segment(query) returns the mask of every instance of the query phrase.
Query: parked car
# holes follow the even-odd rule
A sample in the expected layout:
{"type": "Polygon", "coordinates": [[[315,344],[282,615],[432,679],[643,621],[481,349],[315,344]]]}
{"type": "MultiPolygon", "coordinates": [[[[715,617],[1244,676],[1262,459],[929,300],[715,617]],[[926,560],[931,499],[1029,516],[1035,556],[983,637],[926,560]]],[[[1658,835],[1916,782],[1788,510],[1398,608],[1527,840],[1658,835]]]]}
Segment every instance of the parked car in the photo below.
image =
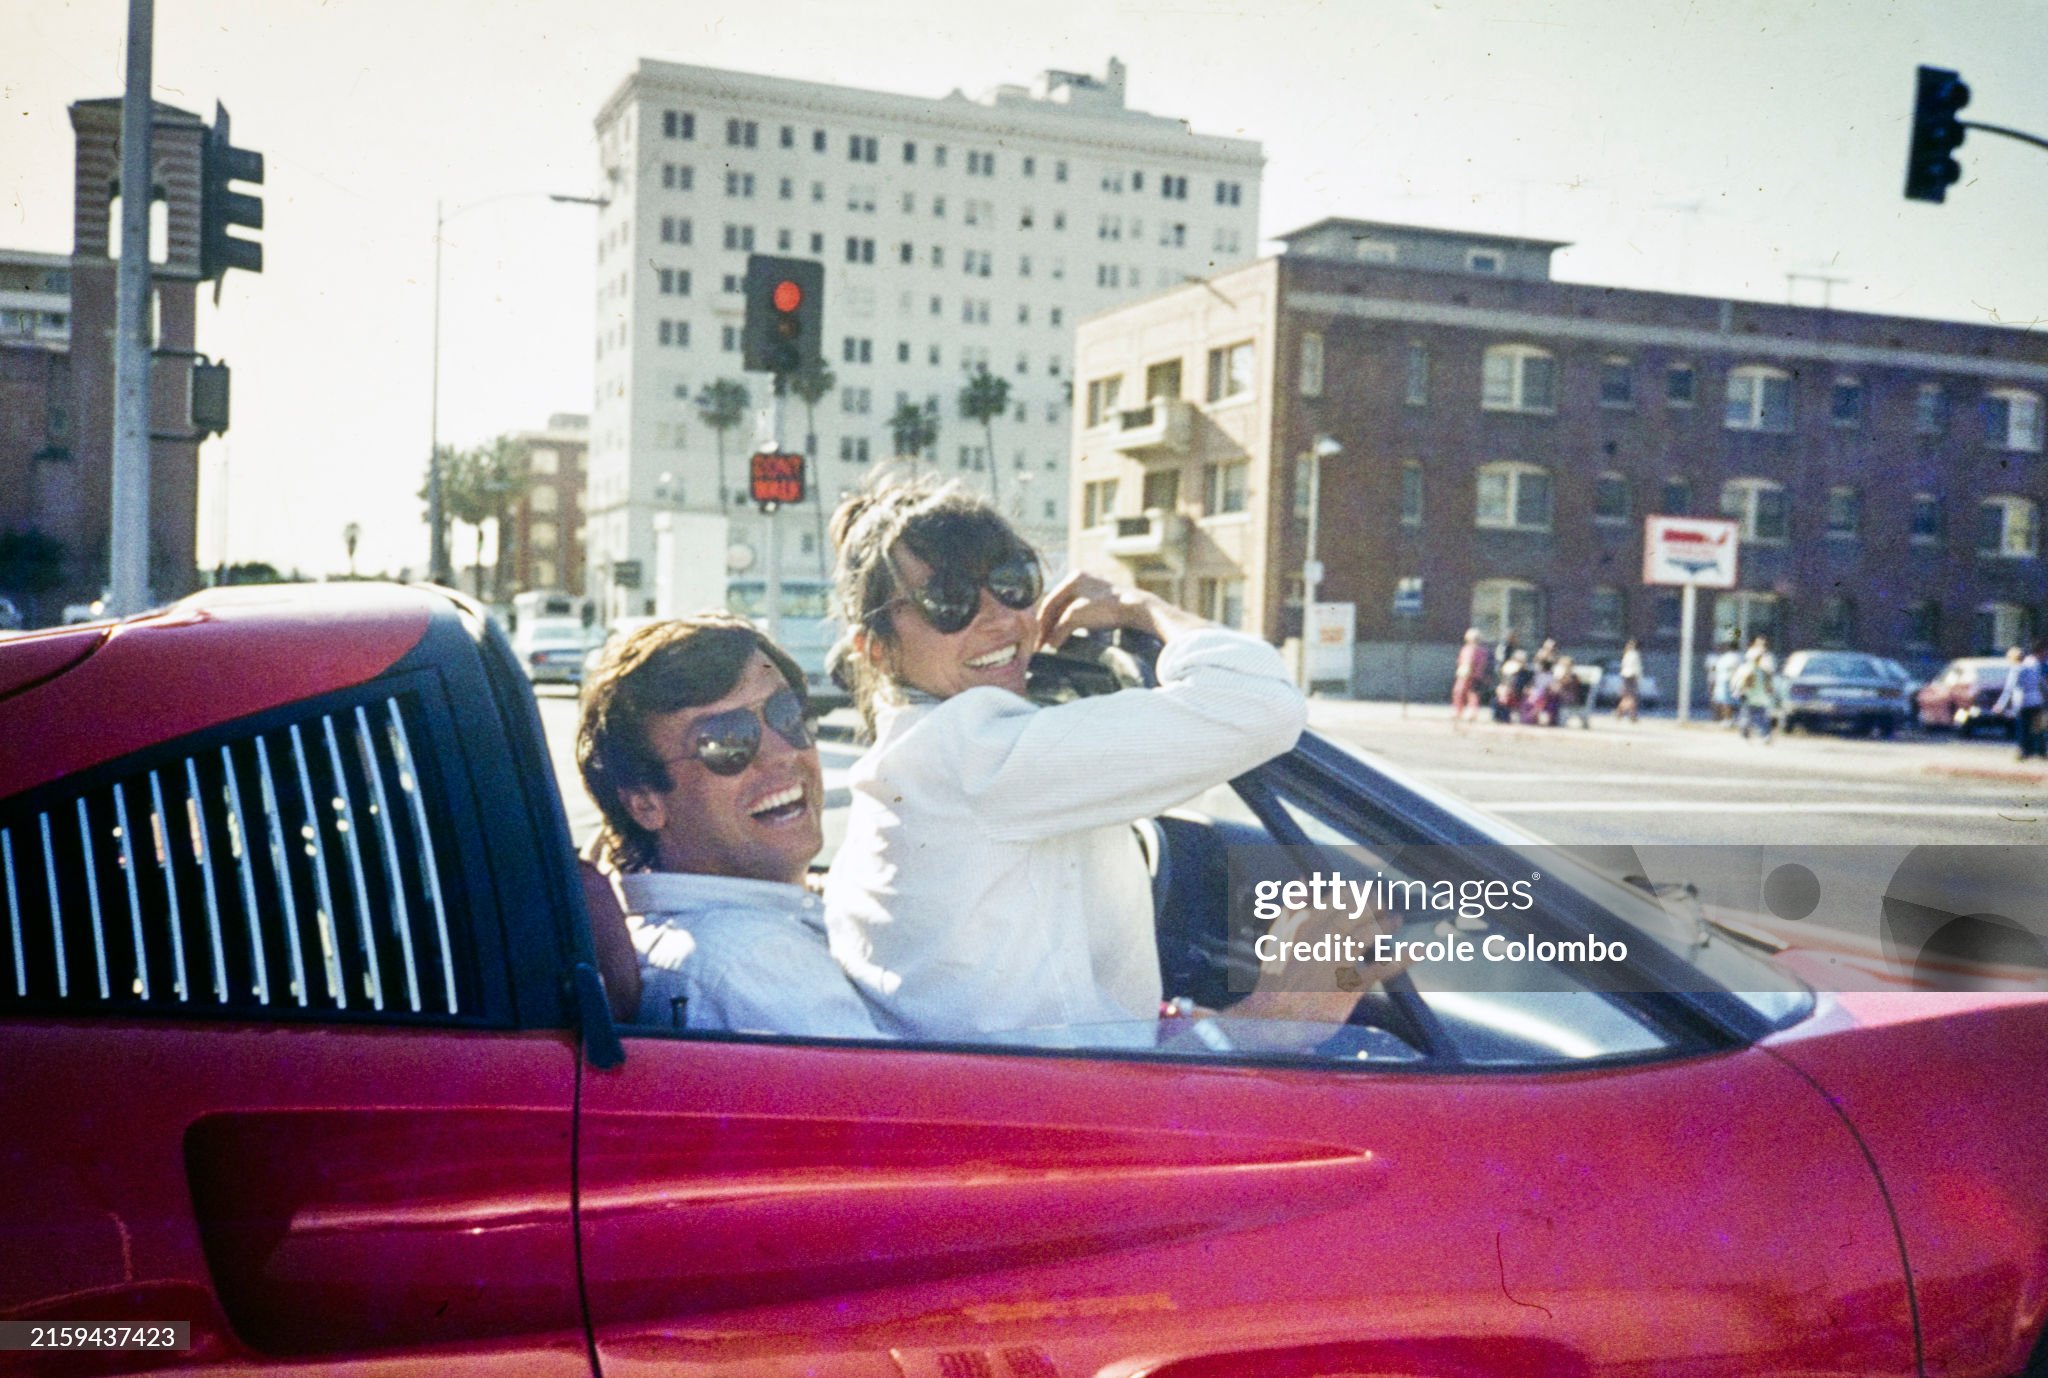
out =
{"type": "MultiPolygon", "coordinates": [[[[478,607],[431,590],[340,584],[209,591],[157,615],[0,641],[0,841],[6,921],[0,936],[0,1317],[34,1323],[189,1321],[180,1371],[867,1374],[1139,1375],[1874,1374],[2039,1372],[2048,1273],[2048,994],[1817,994],[1833,953],[1689,917],[1551,851],[1533,877],[1526,835],[1310,733],[1293,751],[1146,826],[1166,986],[1223,1014],[942,1045],[804,1040],[614,1025],[599,981],[567,825],[524,669],[478,607]],[[1425,876],[1451,864],[1540,889],[1543,903],[1420,928],[1423,936],[1626,945],[1612,962],[1529,957],[1479,989],[1430,957],[1362,993],[1343,1024],[1231,1019],[1236,982],[1261,931],[1244,926],[1243,887],[1312,869],[1369,880],[1379,866],[1425,876]]],[[[162,1356],[41,1354],[35,1372],[102,1373],[160,1366],[162,1356]]],[[[1048,697],[1096,691],[1102,666],[1051,662],[1036,680],[1048,697]]]]}
{"type": "Polygon", "coordinates": [[[1918,692],[1915,699],[1920,726],[1931,729],[1953,729],[1967,737],[1986,729],[2009,733],[2013,721],[2009,715],[1992,713],[2011,666],[2003,657],[1967,657],[1953,660],[1918,692]]]}
{"type": "Polygon", "coordinates": [[[1782,723],[1787,731],[1823,728],[1890,737],[1908,720],[1909,712],[1902,667],[1895,673],[1876,657],[1860,653],[1826,650],[1801,650],[1790,653],[1782,664],[1779,689],[1782,723]]]}
{"type": "Polygon", "coordinates": [[[556,683],[577,684],[581,682],[590,633],[580,620],[572,618],[527,618],[511,635],[511,642],[520,663],[534,683],[556,683]]]}

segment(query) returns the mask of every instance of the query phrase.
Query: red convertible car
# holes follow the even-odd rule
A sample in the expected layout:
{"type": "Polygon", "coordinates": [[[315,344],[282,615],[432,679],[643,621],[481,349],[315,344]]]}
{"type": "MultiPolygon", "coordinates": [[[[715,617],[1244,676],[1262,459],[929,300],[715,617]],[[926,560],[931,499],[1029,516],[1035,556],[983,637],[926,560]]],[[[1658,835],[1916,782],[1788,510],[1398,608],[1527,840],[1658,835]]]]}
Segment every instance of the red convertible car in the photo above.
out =
{"type": "MultiPolygon", "coordinates": [[[[1345,1023],[1152,1043],[1073,1037],[978,1045],[825,1042],[615,1026],[598,980],[568,832],[527,678],[481,610],[432,590],[340,585],[221,590],[133,620],[0,639],[0,1322],[47,1347],[5,1357],[18,1371],[946,1376],[1594,1376],[1915,1375],[1992,1378],[2048,1372],[2048,997],[2006,993],[1824,994],[1799,978],[1799,952],[1674,919],[1642,892],[1580,879],[1480,925],[1505,942],[1626,944],[1626,980],[1601,979],[1561,958],[1521,985],[1462,989],[1425,963],[1362,994],[1345,1023]],[[71,1327],[186,1322],[187,1347],[115,1353],[50,1348],[71,1327]]],[[[1521,841],[1493,821],[1310,734],[1295,750],[1151,828],[1163,963],[1172,990],[1224,1008],[1250,934],[1230,916],[1234,849],[1335,869],[1422,851],[1512,855],[1521,841]]]]}

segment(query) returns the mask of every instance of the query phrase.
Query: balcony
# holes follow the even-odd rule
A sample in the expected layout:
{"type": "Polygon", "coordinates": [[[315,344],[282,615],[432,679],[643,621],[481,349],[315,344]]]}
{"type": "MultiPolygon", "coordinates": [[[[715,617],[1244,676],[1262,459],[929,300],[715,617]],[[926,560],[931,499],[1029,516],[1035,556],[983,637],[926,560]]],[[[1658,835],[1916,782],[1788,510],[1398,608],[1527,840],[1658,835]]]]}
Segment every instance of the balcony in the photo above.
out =
{"type": "Polygon", "coordinates": [[[1116,518],[1107,549],[1110,555],[1130,565],[1134,572],[1178,572],[1184,567],[1187,542],[1187,524],[1179,513],[1152,507],[1141,515],[1116,518]]]}
{"type": "Polygon", "coordinates": [[[1193,405],[1180,398],[1155,398],[1143,407],[1118,413],[1113,444],[1118,451],[1136,458],[1182,456],[1189,452],[1192,443],[1194,411],[1193,405]]]}

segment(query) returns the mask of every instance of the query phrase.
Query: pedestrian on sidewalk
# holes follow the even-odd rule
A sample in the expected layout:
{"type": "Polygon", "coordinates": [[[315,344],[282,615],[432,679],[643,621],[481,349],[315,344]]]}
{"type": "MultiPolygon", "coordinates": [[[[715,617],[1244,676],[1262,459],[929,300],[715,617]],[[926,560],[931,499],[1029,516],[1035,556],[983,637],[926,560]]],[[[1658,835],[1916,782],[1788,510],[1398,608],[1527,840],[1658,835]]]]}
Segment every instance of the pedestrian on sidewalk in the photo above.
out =
{"type": "Polygon", "coordinates": [[[1467,629],[1458,655],[1452,693],[1453,722],[1476,718],[1488,685],[1490,658],[1478,628],[1467,629]]]}
{"type": "Polygon", "coordinates": [[[1994,715],[2007,714],[2014,720],[2019,760],[2048,756],[2048,742],[2044,742],[2044,702],[2043,657],[2048,654],[2048,638],[2035,643],[2032,649],[2010,668],[1999,697],[1991,710],[1994,715]]]}
{"type": "Polygon", "coordinates": [[[1505,723],[1511,721],[1514,708],[1519,700],[1519,687],[1515,681],[1524,672],[1526,665],[1516,631],[1508,626],[1493,653],[1492,672],[1496,677],[1494,696],[1494,718],[1496,722],[1505,723]],[[1510,673],[1511,664],[1516,668],[1510,673]]]}
{"type": "Polygon", "coordinates": [[[1765,637],[1757,636],[1731,679],[1731,687],[1741,707],[1741,735],[1747,741],[1755,731],[1767,745],[1770,741],[1775,724],[1777,692],[1777,664],[1765,637]]]}
{"type": "Polygon", "coordinates": [[[1737,703],[1732,684],[1735,673],[1743,661],[1736,634],[1731,632],[1725,639],[1719,652],[1708,659],[1707,666],[1713,721],[1727,727],[1734,728],[1737,715],[1737,703]]]}
{"type": "Polygon", "coordinates": [[[1615,716],[1619,719],[1625,718],[1632,723],[1639,721],[1640,693],[1644,662],[1635,639],[1628,639],[1624,645],[1619,664],[1620,691],[1615,716]]]}
{"type": "Polygon", "coordinates": [[[1563,725],[1567,719],[1576,717],[1580,728],[1590,728],[1589,696],[1587,687],[1571,657],[1561,656],[1555,668],[1553,725],[1563,725]]]}

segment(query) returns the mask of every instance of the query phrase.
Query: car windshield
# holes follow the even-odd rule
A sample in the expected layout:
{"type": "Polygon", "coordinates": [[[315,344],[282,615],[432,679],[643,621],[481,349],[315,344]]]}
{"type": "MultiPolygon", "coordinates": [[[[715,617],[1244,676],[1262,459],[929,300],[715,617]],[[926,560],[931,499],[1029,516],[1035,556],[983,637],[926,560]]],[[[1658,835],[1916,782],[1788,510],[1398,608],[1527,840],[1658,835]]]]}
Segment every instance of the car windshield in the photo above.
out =
{"type": "Polygon", "coordinates": [[[1873,658],[1858,655],[1831,653],[1812,653],[1787,665],[1787,670],[1791,675],[1824,678],[1887,678],[1873,658]]]}

